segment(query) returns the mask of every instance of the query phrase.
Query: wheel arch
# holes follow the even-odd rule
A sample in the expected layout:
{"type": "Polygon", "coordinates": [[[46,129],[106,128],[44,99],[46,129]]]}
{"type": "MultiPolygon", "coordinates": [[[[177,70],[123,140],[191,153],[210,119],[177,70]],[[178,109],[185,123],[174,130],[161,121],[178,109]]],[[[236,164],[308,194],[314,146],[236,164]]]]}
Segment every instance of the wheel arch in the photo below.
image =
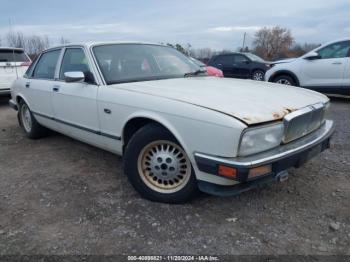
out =
{"type": "Polygon", "coordinates": [[[30,106],[28,102],[24,97],[22,94],[17,94],[15,98],[15,100],[18,106],[19,106],[20,102],[20,101],[24,101],[28,106],[30,109],[30,106]]]}
{"type": "Polygon", "coordinates": [[[268,80],[268,82],[273,82],[274,79],[282,75],[287,75],[292,78],[295,82],[297,86],[300,86],[300,82],[298,76],[297,78],[296,74],[288,70],[282,70],[275,72],[273,75],[272,74],[268,80]]]}
{"type": "Polygon", "coordinates": [[[121,137],[123,145],[123,154],[127,145],[134,134],[140,129],[146,125],[151,123],[158,124],[172,134],[181,146],[183,147],[187,154],[189,153],[186,147],[186,145],[182,137],[173,125],[163,117],[157,114],[153,113],[143,112],[145,113],[141,113],[135,114],[129,117],[125,122],[123,126],[122,133],[121,137]]]}

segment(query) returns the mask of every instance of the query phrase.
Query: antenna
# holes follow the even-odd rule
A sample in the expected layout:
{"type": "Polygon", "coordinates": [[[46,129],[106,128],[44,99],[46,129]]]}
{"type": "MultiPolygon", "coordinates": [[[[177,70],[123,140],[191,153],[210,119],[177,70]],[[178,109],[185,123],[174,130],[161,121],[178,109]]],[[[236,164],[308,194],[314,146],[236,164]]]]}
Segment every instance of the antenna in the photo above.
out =
{"type": "Polygon", "coordinates": [[[18,79],[17,62],[16,64],[15,56],[15,52],[14,48],[12,49],[13,53],[13,57],[14,65],[16,73],[16,78],[18,79]]]}
{"type": "Polygon", "coordinates": [[[246,32],[244,32],[243,43],[242,48],[242,52],[244,52],[245,45],[246,39],[246,32]]]}

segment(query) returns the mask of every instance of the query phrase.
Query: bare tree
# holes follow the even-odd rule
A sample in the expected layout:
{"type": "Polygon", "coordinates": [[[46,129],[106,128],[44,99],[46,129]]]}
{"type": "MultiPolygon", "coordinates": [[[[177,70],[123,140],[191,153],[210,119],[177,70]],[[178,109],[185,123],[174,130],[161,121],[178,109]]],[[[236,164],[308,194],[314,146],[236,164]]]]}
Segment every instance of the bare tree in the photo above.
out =
{"type": "Polygon", "coordinates": [[[197,59],[202,60],[207,60],[211,58],[213,54],[213,51],[209,48],[198,48],[200,49],[193,50],[194,55],[197,59]]]}
{"type": "Polygon", "coordinates": [[[294,42],[294,39],[291,34],[290,30],[286,28],[282,28],[277,26],[271,28],[265,27],[256,32],[255,37],[253,44],[255,48],[255,53],[264,58],[270,60],[276,59],[282,56],[290,49],[294,42]]]}
{"type": "Polygon", "coordinates": [[[60,39],[60,44],[63,45],[71,43],[70,42],[70,40],[66,38],[65,39],[62,35],[60,39]]]}
{"type": "Polygon", "coordinates": [[[46,49],[51,45],[47,36],[43,36],[33,35],[26,38],[26,50],[28,54],[32,57],[36,57],[39,53],[46,49]]]}
{"type": "Polygon", "coordinates": [[[21,48],[25,48],[25,44],[26,44],[25,38],[23,33],[19,31],[13,32],[14,31],[10,31],[7,35],[6,37],[7,39],[7,43],[10,47],[21,48]]]}
{"type": "Polygon", "coordinates": [[[46,35],[42,36],[36,35],[25,36],[21,31],[11,31],[6,35],[7,45],[8,45],[12,47],[21,48],[25,49],[25,50],[29,55],[29,56],[33,58],[35,57],[41,52],[45,49],[47,49],[50,45],[48,37],[46,35]]]}

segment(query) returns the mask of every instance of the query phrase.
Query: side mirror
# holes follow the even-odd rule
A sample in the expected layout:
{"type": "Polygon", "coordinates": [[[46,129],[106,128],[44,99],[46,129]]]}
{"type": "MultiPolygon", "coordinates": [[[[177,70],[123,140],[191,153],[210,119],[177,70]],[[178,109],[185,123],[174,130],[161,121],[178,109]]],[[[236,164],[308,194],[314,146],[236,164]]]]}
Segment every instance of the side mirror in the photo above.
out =
{"type": "Polygon", "coordinates": [[[64,74],[65,80],[67,83],[74,82],[80,82],[85,80],[85,76],[83,72],[79,71],[75,71],[77,72],[65,72],[64,74]]]}
{"type": "Polygon", "coordinates": [[[321,59],[320,58],[322,57],[316,52],[313,51],[308,53],[304,56],[304,59],[311,60],[321,59]]]}

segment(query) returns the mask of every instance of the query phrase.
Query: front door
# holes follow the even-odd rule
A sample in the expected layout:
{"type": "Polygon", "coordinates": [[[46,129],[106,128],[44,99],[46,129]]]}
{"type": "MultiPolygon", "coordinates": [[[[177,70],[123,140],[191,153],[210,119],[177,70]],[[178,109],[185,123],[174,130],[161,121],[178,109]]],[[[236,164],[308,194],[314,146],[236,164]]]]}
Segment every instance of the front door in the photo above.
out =
{"type": "Polygon", "coordinates": [[[308,60],[306,59],[303,60],[301,68],[301,72],[304,76],[302,86],[309,87],[309,86],[316,87],[324,87],[326,88],[341,87],[343,82],[343,77],[347,54],[350,47],[350,42],[345,41],[331,44],[317,51],[319,55],[319,59],[308,60]]]}
{"type": "Polygon", "coordinates": [[[233,56],[235,57],[234,58],[233,73],[235,77],[242,78],[250,78],[250,62],[251,62],[246,56],[239,54],[237,54],[233,56]]]}
{"type": "Polygon", "coordinates": [[[94,82],[88,61],[83,48],[77,47],[79,48],[66,48],[63,56],[59,73],[58,80],[52,87],[52,92],[53,94],[52,101],[55,118],[64,133],[88,142],[94,144],[99,144],[95,139],[100,130],[98,118],[97,101],[98,86],[94,82]],[[65,72],[83,72],[85,76],[85,80],[80,82],[65,82],[65,72]]]}

